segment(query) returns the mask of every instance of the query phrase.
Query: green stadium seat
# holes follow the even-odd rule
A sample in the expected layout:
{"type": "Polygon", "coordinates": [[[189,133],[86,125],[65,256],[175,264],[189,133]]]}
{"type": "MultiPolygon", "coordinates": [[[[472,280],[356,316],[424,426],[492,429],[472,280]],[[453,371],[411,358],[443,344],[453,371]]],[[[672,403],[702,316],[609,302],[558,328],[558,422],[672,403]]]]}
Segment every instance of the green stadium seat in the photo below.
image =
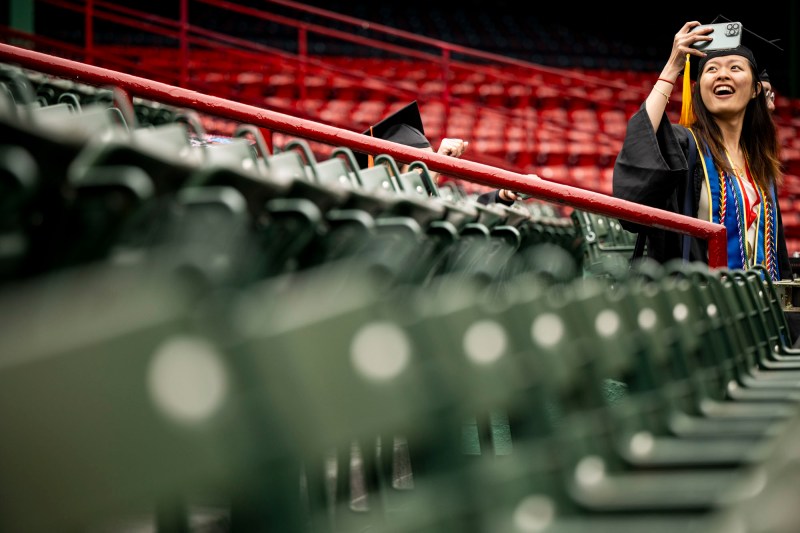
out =
{"type": "Polygon", "coordinates": [[[254,233],[252,219],[245,196],[236,188],[222,185],[187,186],[176,193],[165,221],[164,236],[155,248],[164,250],[162,262],[169,264],[182,284],[194,287],[197,292],[202,293],[212,288],[240,284],[258,277],[259,260],[263,260],[254,233]]]}
{"type": "MultiPolygon", "coordinates": [[[[348,457],[353,442],[361,442],[366,473],[376,483],[380,478],[368,450],[374,450],[372,443],[380,435],[400,434],[408,437],[410,449],[417,435],[427,436],[428,445],[443,449],[456,460],[461,456],[461,419],[440,411],[438,416],[431,416],[430,407],[443,404],[438,400],[446,391],[430,385],[432,360],[419,352],[389,304],[380,298],[386,290],[382,278],[358,267],[358,263],[348,262],[295,278],[289,285],[279,282],[249,289],[242,299],[240,316],[247,315],[247,323],[241,326],[242,337],[232,350],[236,367],[242,369],[247,380],[246,387],[256,413],[275,413],[278,417],[263,419],[261,426],[271,428],[271,438],[279,438],[302,458],[309,472],[324,465],[322,459],[335,450],[343,450],[348,457]]],[[[366,494],[369,506],[364,512],[353,511],[349,494],[337,494],[333,507],[334,521],[364,519],[377,524],[388,511],[378,493],[366,494]]],[[[312,499],[313,510],[327,514],[328,510],[316,499],[312,499]]],[[[337,471],[340,475],[347,466],[339,464],[337,471]]]]}
{"type": "Polygon", "coordinates": [[[626,269],[635,248],[635,235],[622,229],[617,221],[609,217],[580,210],[574,210],[571,216],[583,242],[583,260],[584,270],[587,276],[610,275],[611,277],[618,276],[620,271],[626,269]]]}
{"type": "Polygon", "coordinates": [[[31,244],[27,224],[27,216],[40,184],[39,166],[28,151],[18,146],[3,144],[0,148],[0,243],[0,280],[14,277],[20,273],[31,244]]]}
{"type": "Polygon", "coordinates": [[[251,215],[254,221],[263,215],[266,202],[270,199],[284,197],[288,195],[291,186],[284,181],[274,179],[268,174],[263,174],[259,171],[255,160],[247,154],[251,150],[249,146],[238,145],[226,155],[223,155],[229,145],[222,145],[219,150],[215,147],[206,147],[208,159],[191,174],[184,187],[196,187],[219,186],[233,187],[240,192],[246,201],[251,215]],[[243,165],[241,161],[249,161],[249,166],[243,165]],[[231,153],[238,152],[238,156],[231,153]],[[240,160],[239,155],[245,158],[240,160]]]}
{"type": "Polygon", "coordinates": [[[508,213],[504,206],[496,203],[487,205],[481,204],[475,201],[474,204],[478,211],[478,218],[476,222],[484,225],[489,229],[497,225],[505,224],[508,217],[508,213]]]}
{"type": "MultiPolygon", "coordinates": [[[[376,166],[385,164],[389,170],[392,180],[394,193],[397,197],[390,208],[391,215],[400,216],[409,216],[424,228],[428,227],[432,222],[445,219],[445,208],[430,191],[435,190],[429,175],[423,176],[427,169],[416,165],[405,173],[401,173],[394,159],[384,154],[380,154],[375,159],[376,166]]],[[[360,170],[361,175],[366,171],[360,170]]]]}
{"type": "Polygon", "coordinates": [[[156,126],[142,126],[131,131],[130,147],[146,153],[152,157],[171,162],[183,161],[187,164],[199,164],[202,160],[203,153],[199,150],[193,149],[185,125],[177,122],[173,122],[156,126]]]}
{"type": "Polygon", "coordinates": [[[446,183],[441,186],[437,186],[438,195],[442,200],[447,210],[445,220],[449,222],[458,230],[462,229],[466,224],[478,221],[478,209],[473,202],[471,202],[451,183],[446,183]]]}
{"type": "Polygon", "coordinates": [[[258,152],[258,156],[262,159],[268,157],[271,153],[261,129],[251,124],[239,124],[234,131],[234,137],[241,138],[248,138],[252,137],[258,152]]]}
{"type": "MultiPolygon", "coordinates": [[[[0,294],[0,308],[6,318],[0,326],[0,341],[4,347],[2,355],[0,423],[5,435],[0,447],[0,473],[7,484],[1,505],[0,528],[10,531],[36,531],[100,530],[117,527],[133,517],[152,516],[154,508],[166,502],[188,501],[214,494],[224,501],[238,495],[251,478],[254,434],[246,419],[234,374],[230,372],[222,349],[191,325],[189,300],[178,286],[154,270],[106,265],[43,276],[0,294]]],[[[259,454],[287,457],[268,441],[260,444],[259,454]]]]}
{"type": "Polygon", "coordinates": [[[201,148],[204,154],[204,165],[213,165],[226,167],[241,172],[248,173],[259,176],[262,172],[259,166],[259,159],[255,149],[247,139],[241,138],[233,138],[225,143],[211,144],[203,145],[201,148]]]}
{"type": "Polygon", "coordinates": [[[285,183],[288,187],[288,196],[308,199],[316,204],[320,211],[324,213],[333,208],[342,207],[349,194],[343,189],[336,189],[322,185],[316,177],[316,160],[307,143],[302,140],[291,140],[281,150],[266,158],[265,162],[270,178],[276,181],[285,183]]]}
{"type": "Polygon", "coordinates": [[[156,190],[153,181],[145,171],[137,166],[94,166],[69,173],[68,183],[74,196],[69,204],[69,214],[66,226],[62,231],[66,239],[61,244],[62,254],[50,268],[60,268],[100,260],[111,259],[116,255],[144,249],[150,244],[147,240],[156,221],[151,216],[156,214],[154,202],[156,190]]]}
{"type": "Polygon", "coordinates": [[[375,194],[373,190],[365,188],[361,182],[360,175],[361,170],[357,168],[357,162],[351,150],[345,147],[338,147],[333,150],[331,155],[327,160],[318,162],[316,166],[316,180],[321,184],[326,185],[336,190],[346,191],[347,196],[341,205],[340,209],[361,211],[372,218],[380,215],[389,213],[396,201],[395,197],[382,193],[375,194]]]}

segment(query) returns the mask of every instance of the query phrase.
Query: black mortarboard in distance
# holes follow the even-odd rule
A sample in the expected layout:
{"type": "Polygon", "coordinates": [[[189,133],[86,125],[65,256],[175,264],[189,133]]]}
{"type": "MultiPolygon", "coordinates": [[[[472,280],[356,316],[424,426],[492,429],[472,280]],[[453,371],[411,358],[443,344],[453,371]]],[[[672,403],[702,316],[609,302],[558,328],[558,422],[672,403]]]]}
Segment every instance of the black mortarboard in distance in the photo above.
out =
{"type": "MultiPolygon", "coordinates": [[[[414,101],[386,117],[376,124],[364,131],[363,134],[417,148],[424,148],[432,146],[425,136],[420,112],[417,102],[414,101]]],[[[366,168],[369,164],[369,155],[359,152],[354,152],[359,168],[366,168]]]]}

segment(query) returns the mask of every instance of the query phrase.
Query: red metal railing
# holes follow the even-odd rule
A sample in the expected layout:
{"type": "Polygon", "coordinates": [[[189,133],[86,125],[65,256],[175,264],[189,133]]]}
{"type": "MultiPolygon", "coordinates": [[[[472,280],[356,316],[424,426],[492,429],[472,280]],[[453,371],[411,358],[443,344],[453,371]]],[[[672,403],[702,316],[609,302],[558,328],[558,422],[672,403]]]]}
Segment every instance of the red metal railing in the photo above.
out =
{"type": "Polygon", "coordinates": [[[727,267],[726,235],[724,226],[654,208],[641,205],[578,188],[538,179],[506,170],[470,161],[462,160],[366,136],[343,129],[180,88],[115,71],[0,43],[0,59],[51,75],[70,78],[76,81],[92,85],[114,85],[134,96],[138,96],[167,104],[194,109],[201,112],[337,146],[345,146],[354,150],[388,154],[401,162],[422,161],[431,169],[458,178],[493,187],[510,189],[529,194],[536,198],[653,227],[691,235],[708,241],[709,264],[712,268],[727,267]]]}

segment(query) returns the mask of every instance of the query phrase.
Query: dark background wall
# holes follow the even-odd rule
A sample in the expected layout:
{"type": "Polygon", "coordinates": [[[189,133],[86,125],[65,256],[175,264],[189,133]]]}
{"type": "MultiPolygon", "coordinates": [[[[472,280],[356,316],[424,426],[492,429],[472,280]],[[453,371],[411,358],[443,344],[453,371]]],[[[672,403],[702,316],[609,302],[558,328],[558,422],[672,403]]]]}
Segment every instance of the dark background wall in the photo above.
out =
{"type": "Polygon", "coordinates": [[[674,35],[689,19],[711,24],[717,17],[741,22],[746,30],[743,42],[755,50],[761,68],[766,67],[778,91],[800,97],[798,78],[800,9],[798,0],[779,0],[764,2],[741,1],[680,3],[668,2],[640,2],[640,8],[631,8],[631,2],[529,2],[515,0],[464,0],[457,2],[406,0],[400,3],[311,0],[303,3],[414,31],[425,32],[426,28],[442,32],[427,36],[447,39],[450,34],[456,42],[471,46],[470,34],[463,31],[465,21],[479,21],[469,26],[478,34],[495,33],[495,40],[483,40],[483,48],[554,66],[621,67],[659,72],[669,56],[674,35]],[[764,43],[747,30],[771,40],[777,39],[783,51],[764,43]],[[563,39],[570,39],[579,45],[575,51],[563,39]],[[537,46],[525,48],[524,39],[537,46]]]}

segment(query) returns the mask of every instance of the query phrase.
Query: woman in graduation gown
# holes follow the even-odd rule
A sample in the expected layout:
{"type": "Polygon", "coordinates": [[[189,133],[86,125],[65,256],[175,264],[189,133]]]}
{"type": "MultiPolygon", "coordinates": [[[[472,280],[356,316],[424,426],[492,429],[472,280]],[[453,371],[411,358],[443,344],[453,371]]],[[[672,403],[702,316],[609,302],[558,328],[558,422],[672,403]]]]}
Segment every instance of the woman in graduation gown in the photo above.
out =
{"type": "MultiPolygon", "coordinates": [[[[693,21],[684,24],[674,38],[670,57],[640,110],[630,118],[624,143],[615,163],[613,178],[613,195],[619,198],[696,217],[727,226],[728,268],[749,268],[756,264],[765,265],[773,280],[791,279],[791,268],[784,238],[777,191],[782,178],[777,134],[757,72],[756,60],[751,50],[744,46],[705,53],[693,47],[694,43],[713,40],[708,28],[695,29],[701,23],[693,21]],[[683,108],[679,125],[670,123],[665,111],[681,70],[684,74],[683,108]],[[693,172],[689,178],[690,142],[698,147],[693,172]],[[690,72],[695,60],[697,64],[695,89],[690,90],[690,72]]],[[[632,231],[647,231],[647,256],[662,261],[683,256],[684,241],[681,234],[642,226],[623,221],[623,226],[632,231]]],[[[707,262],[707,244],[704,240],[689,239],[689,260],[707,262]]]]}

